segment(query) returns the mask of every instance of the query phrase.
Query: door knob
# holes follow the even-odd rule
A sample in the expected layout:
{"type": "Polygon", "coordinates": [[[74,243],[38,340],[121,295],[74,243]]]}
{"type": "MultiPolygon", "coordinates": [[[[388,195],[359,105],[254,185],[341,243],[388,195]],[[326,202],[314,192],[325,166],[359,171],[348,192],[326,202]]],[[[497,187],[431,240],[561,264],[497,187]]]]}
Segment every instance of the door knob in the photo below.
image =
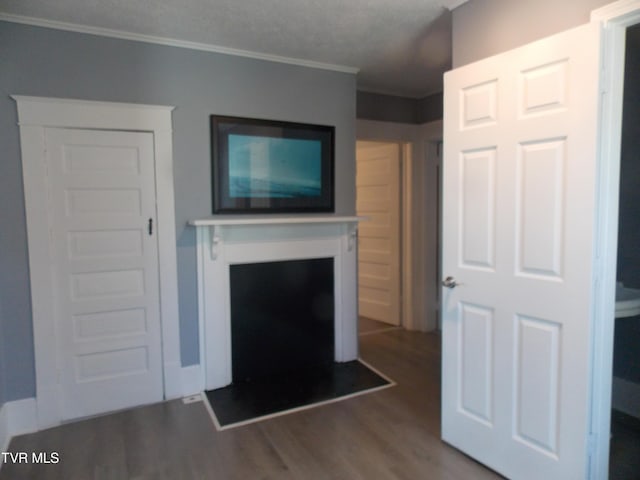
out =
{"type": "Polygon", "coordinates": [[[458,284],[454,278],[450,276],[448,276],[442,281],[442,285],[447,288],[451,289],[455,288],[458,284]]]}

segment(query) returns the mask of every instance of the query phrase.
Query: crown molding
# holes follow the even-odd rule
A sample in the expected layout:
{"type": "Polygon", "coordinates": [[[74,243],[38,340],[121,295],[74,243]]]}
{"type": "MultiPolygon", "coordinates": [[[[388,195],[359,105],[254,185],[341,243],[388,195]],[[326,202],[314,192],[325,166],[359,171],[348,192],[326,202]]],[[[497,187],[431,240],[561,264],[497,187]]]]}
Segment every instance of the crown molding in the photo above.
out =
{"type": "Polygon", "coordinates": [[[620,23],[625,23],[626,19],[631,19],[627,26],[637,23],[638,12],[640,9],[640,0],[620,0],[591,11],[591,20],[605,24],[612,20],[616,20],[620,23]]]}
{"type": "Polygon", "coordinates": [[[193,42],[170,38],[140,34],[117,30],[85,25],[12,14],[0,13],[0,21],[4,21],[34,26],[94,35],[120,39],[174,47],[208,52],[292,65],[351,74],[357,74],[360,70],[355,67],[319,62],[308,60],[224,47],[205,43],[193,42]]]}

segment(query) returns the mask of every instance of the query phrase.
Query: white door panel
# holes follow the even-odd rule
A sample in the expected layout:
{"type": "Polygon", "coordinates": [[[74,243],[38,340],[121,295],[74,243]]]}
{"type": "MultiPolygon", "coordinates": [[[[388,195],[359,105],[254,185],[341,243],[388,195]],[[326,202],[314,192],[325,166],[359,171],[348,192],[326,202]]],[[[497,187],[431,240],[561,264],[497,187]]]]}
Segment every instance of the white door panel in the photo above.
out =
{"type": "Polygon", "coordinates": [[[62,419],[76,418],[162,400],[162,381],[157,242],[155,232],[155,198],[153,136],[147,133],[54,129],[46,129],[48,171],[50,176],[51,226],[55,277],[56,327],[62,419]]]}
{"type": "Polygon", "coordinates": [[[359,240],[358,253],[359,315],[394,325],[400,325],[400,148],[398,144],[360,142],[357,151],[357,173],[356,178],[357,200],[356,208],[358,215],[368,217],[368,221],[360,223],[358,235],[359,240]]]}
{"type": "Polygon", "coordinates": [[[551,479],[584,478],[586,474],[588,433],[590,303],[594,222],[598,88],[599,35],[596,27],[588,25],[455,70],[445,75],[445,98],[443,232],[443,276],[453,276],[459,285],[443,291],[443,362],[442,427],[443,439],[511,479],[551,479]]]}

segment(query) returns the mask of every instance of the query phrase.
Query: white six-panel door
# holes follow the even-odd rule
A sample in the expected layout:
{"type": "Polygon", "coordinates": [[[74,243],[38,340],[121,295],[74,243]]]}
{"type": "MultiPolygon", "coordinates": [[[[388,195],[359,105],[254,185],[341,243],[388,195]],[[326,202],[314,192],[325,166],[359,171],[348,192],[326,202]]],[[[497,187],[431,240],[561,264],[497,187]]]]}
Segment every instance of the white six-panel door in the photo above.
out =
{"type": "Polygon", "coordinates": [[[59,377],[59,401],[63,420],[81,417],[162,400],[163,394],[159,300],[158,247],[155,230],[156,206],[153,135],[148,133],[46,128],[46,155],[50,192],[50,226],[54,265],[55,326],[59,377]]]}
{"type": "Polygon", "coordinates": [[[361,223],[358,232],[359,244],[358,255],[359,315],[394,325],[401,325],[401,316],[400,239],[400,145],[395,143],[358,142],[357,155],[356,196],[356,211],[359,216],[367,217],[367,221],[361,223]]]}
{"type": "Polygon", "coordinates": [[[511,479],[586,479],[588,449],[590,298],[592,288],[598,88],[599,34],[596,26],[587,25],[450,72],[445,77],[443,219],[443,275],[452,277],[457,286],[443,290],[442,439],[511,479]]]}

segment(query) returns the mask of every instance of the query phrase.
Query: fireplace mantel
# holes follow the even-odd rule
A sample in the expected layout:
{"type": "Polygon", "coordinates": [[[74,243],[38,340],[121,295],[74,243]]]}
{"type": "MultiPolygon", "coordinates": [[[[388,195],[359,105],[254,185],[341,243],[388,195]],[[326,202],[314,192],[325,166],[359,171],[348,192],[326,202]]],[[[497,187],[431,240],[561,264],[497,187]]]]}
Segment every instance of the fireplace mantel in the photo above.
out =
{"type": "Polygon", "coordinates": [[[196,227],[197,235],[198,304],[199,308],[200,358],[204,373],[204,385],[206,389],[222,388],[232,382],[231,348],[231,325],[229,271],[229,265],[329,257],[334,259],[335,351],[335,361],[342,362],[354,360],[358,357],[357,333],[357,226],[362,217],[329,215],[306,214],[302,215],[282,215],[244,216],[219,215],[189,221],[189,225],[196,227]]]}
{"type": "Polygon", "coordinates": [[[196,219],[189,221],[189,225],[197,227],[214,226],[260,225],[322,224],[355,224],[365,219],[364,217],[352,216],[320,215],[314,214],[309,214],[305,215],[263,215],[259,216],[255,215],[250,216],[244,215],[224,215],[212,216],[200,219],[196,219]]]}

